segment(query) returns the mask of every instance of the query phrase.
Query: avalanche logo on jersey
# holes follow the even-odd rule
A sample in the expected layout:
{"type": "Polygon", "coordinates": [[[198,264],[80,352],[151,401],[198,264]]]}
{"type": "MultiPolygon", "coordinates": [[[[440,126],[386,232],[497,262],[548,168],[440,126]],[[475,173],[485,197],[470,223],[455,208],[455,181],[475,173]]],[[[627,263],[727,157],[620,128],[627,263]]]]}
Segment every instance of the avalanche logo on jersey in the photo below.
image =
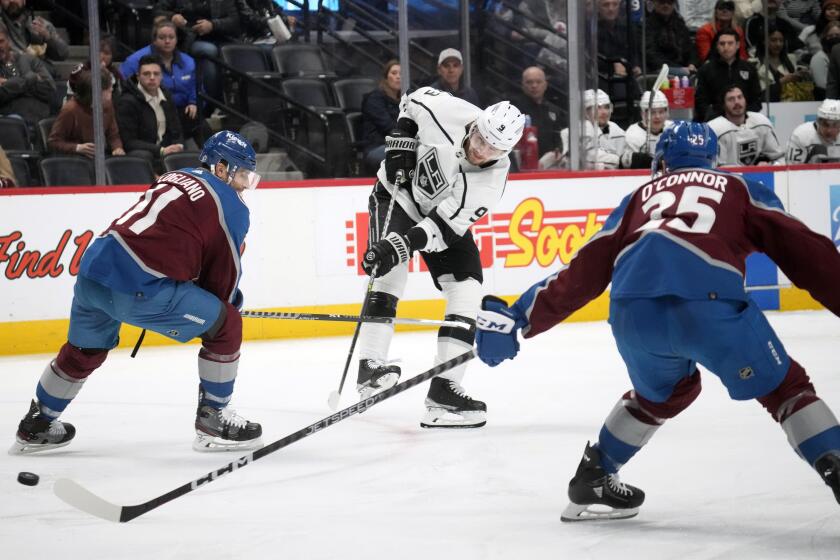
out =
{"type": "Polygon", "coordinates": [[[757,140],[750,140],[750,141],[739,143],[738,148],[738,160],[743,165],[752,165],[757,157],[759,153],[757,140]]]}
{"type": "Polygon", "coordinates": [[[834,241],[836,246],[840,249],[840,185],[830,185],[830,214],[832,238],[834,241]]]}
{"type": "Polygon", "coordinates": [[[418,174],[416,183],[419,188],[429,199],[433,199],[449,186],[446,178],[441,170],[437,155],[436,149],[432,148],[423,156],[418,163],[418,174]]]}

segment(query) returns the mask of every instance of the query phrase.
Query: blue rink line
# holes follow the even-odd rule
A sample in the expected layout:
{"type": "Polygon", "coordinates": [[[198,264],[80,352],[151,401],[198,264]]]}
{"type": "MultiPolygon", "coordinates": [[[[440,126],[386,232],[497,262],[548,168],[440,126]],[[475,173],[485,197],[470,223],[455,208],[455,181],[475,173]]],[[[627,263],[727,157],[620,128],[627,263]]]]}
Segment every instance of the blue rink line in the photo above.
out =
{"type": "MultiPolygon", "coordinates": [[[[762,253],[756,253],[749,256],[746,261],[746,286],[778,285],[778,269],[774,262],[766,255],[762,253]]],[[[762,310],[779,310],[780,306],[779,289],[750,292],[750,296],[762,310]]],[[[761,173],[751,173],[747,174],[748,179],[759,181],[775,192],[774,172],[763,172],[761,173]]]]}

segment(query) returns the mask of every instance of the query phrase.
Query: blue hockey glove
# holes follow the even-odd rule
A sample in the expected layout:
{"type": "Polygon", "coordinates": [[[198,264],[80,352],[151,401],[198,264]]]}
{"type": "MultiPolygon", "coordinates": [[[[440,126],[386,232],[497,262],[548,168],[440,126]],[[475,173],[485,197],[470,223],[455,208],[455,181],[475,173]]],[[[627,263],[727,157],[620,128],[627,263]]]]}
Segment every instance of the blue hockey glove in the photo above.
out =
{"type": "Polygon", "coordinates": [[[512,359],[518,354],[519,344],[517,336],[518,330],[527,324],[527,320],[517,314],[515,310],[508,306],[505,301],[495,296],[490,295],[483,297],[481,309],[478,314],[476,322],[478,328],[476,334],[476,341],[479,358],[492,368],[507,359],[512,359]]]}
{"type": "Polygon", "coordinates": [[[244,296],[241,290],[237,288],[233,301],[231,303],[238,311],[242,311],[244,302],[244,296]]]}

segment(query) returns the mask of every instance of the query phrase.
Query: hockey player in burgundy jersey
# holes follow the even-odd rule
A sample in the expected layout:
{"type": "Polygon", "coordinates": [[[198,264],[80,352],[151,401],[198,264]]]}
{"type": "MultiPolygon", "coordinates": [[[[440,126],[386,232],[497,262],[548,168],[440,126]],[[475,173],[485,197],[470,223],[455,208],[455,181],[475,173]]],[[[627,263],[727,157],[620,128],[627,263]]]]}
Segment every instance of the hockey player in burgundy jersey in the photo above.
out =
{"type": "Polygon", "coordinates": [[[141,196],[139,201],[113,222],[84,253],[74,290],[68,340],[42,374],[28,413],[20,423],[11,453],[29,453],[68,445],[76,433],[73,425],[58,420],[60,415],[78,393],[87,377],[104,362],[109,350],[117,346],[120,324],[125,323],[152,330],[183,343],[200,336],[202,343],[197,362],[200,381],[194,448],[199,451],[248,449],[260,446],[261,426],[243,419],[228,406],[236,378],[243,323],[238,311],[243,301],[238,285],[241,274],[240,256],[249,227],[249,211],[242,198],[243,191],[257,186],[255,151],[241,135],[223,130],[207,140],[199,157],[204,167],[167,172],[141,196]]]}
{"type": "Polygon", "coordinates": [[[797,286],[804,289],[833,313],[840,316],[840,255],[831,240],[814,232],[785,212],[777,196],[763,184],[712,169],[717,151],[715,134],[707,124],[680,122],[664,133],[658,144],[653,169],[666,171],[628,195],[610,215],[601,231],[582,247],[569,265],[530,288],[512,305],[486,295],[478,319],[478,356],[492,367],[518,354],[517,330],[528,339],[556,325],[612,285],[609,322],[619,351],[626,364],[634,388],[623,395],[607,417],[595,445],[588,445],[576,474],[569,484],[570,503],[561,517],[568,521],[635,516],[645,497],[640,489],[621,483],[617,473],[665,422],[689,406],[700,393],[699,363],[718,376],[734,400],[757,399],[781,426],[794,450],[816,470],[840,502],[840,427],[833,413],[818,396],[804,369],[789,355],[760,310],[744,291],[745,258],[758,250],[770,256],[797,286]],[[611,506],[610,512],[597,513],[589,505],[611,506]]]}

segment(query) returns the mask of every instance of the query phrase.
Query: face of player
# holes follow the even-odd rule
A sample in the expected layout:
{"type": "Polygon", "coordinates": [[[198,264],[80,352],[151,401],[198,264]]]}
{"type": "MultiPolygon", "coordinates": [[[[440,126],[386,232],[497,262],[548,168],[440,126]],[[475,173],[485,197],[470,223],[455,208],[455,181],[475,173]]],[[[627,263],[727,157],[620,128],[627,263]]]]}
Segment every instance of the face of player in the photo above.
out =
{"type": "Polygon", "coordinates": [[[727,34],[728,35],[723,35],[718,39],[717,46],[718,55],[726,62],[730,62],[734,60],[738,50],[739,44],[735,36],[727,34]]]}
{"type": "Polygon", "coordinates": [[[174,52],[177,46],[177,36],[174,27],[165,26],[158,29],[153,45],[157,51],[166,56],[171,56],[174,52]]]}
{"type": "Polygon", "coordinates": [[[438,66],[438,74],[447,85],[453,90],[457,90],[458,88],[460,79],[463,72],[463,67],[461,62],[454,58],[449,58],[438,66]]]}
{"type": "Polygon", "coordinates": [[[261,179],[260,175],[252,171],[244,169],[237,169],[231,177],[228,166],[220,162],[215,166],[214,173],[218,178],[227,183],[237,192],[241,193],[246,190],[251,190],[255,189],[261,179]]]}
{"type": "Polygon", "coordinates": [[[162,74],[160,66],[157,64],[145,64],[140,67],[137,74],[139,83],[147,93],[153,96],[156,95],[159,90],[162,74]]]}
{"type": "Polygon", "coordinates": [[[400,65],[393,65],[388,71],[386,79],[386,84],[389,89],[397,93],[401,91],[401,69],[400,65]]]}
{"type": "Polygon", "coordinates": [[[724,106],[726,117],[730,119],[744,117],[746,110],[746,101],[744,96],[740,89],[733,89],[727,93],[724,99],[724,106]]]}
{"type": "MultiPolygon", "coordinates": [[[[661,133],[663,129],[668,116],[668,108],[654,108],[649,110],[651,123],[651,134],[657,134],[661,133]]],[[[647,115],[643,113],[643,116],[646,120],[647,115]]],[[[647,111],[643,112],[647,114],[647,111]]]]}
{"type": "Polygon", "coordinates": [[[530,68],[523,73],[522,84],[523,93],[531,99],[537,102],[541,102],[547,89],[547,81],[544,72],[538,68],[530,68]]]}
{"type": "Polygon", "coordinates": [[[501,158],[504,154],[504,152],[495,148],[485,141],[474,124],[465,145],[465,151],[469,162],[474,165],[479,166],[490,161],[501,158]]]}
{"type": "Polygon", "coordinates": [[[820,137],[827,143],[834,143],[837,139],[839,133],[840,135],[840,120],[830,120],[821,118],[817,118],[817,131],[820,137]]]}
{"type": "Polygon", "coordinates": [[[603,105],[599,105],[597,110],[598,126],[603,127],[607,125],[610,119],[611,115],[611,107],[608,103],[603,105]]]}

